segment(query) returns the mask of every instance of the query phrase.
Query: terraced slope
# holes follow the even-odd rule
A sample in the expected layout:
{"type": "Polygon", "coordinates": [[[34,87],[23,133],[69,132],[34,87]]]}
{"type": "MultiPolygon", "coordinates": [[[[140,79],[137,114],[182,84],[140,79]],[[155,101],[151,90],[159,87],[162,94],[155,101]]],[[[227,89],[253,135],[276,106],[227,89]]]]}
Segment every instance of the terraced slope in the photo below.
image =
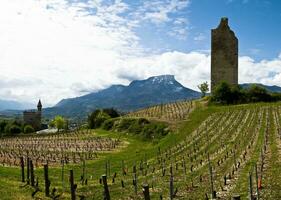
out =
{"type": "Polygon", "coordinates": [[[127,117],[139,117],[151,119],[161,120],[166,121],[173,122],[186,119],[186,118],[190,112],[192,112],[196,105],[195,101],[179,101],[181,102],[177,102],[165,104],[154,106],[134,112],[128,114],[127,117]]]}

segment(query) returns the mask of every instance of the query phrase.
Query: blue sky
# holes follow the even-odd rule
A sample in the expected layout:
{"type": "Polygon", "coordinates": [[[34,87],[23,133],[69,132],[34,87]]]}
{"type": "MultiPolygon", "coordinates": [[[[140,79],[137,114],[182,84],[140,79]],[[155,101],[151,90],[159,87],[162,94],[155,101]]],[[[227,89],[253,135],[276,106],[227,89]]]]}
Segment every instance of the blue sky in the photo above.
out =
{"type": "Polygon", "coordinates": [[[228,17],[230,26],[235,33],[239,40],[239,83],[261,83],[269,85],[281,85],[281,21],[281,1],[275,0],[139,0],[0,0],[0,99],[7,99],[28,102],[36,104],[40,97],[46,106],[52,106],[63,98],[75,97],[103,89],[113,84],[127,84],[136,79],[144,79],[154,75],[173,74],[184,86],[197,90],[197,85],[205,81],[210,82],[210,30],[218,26],[221,17],[228,17]]]}
{"type": "Polygon", "coordinates": [[[281,32],[281,2],[277,0],[273,1],[261,0],[198,0],[195,1],[190,1],[190,5],[177,13],[171,14],[171,18],[183,17],[188,20],[186,38],[180,39],[166,34],[167,30],[170,31],[173,27],[172,22],[164,25],[147,24],[147,23],[137,29],[137,33],[141,40],[142,44],[146,47],[164,51],[167,49],[186,52],[197,50],[210,50],[210,29],[215,28],[218,24],[221,17],[225,16],[229,18],[229,22],[231,27],[235,32],[239,40],[239,50],[240,55],[250,55],[257,60],[274,58],[281,52],[281,42],[280,38],[281,32]]]}

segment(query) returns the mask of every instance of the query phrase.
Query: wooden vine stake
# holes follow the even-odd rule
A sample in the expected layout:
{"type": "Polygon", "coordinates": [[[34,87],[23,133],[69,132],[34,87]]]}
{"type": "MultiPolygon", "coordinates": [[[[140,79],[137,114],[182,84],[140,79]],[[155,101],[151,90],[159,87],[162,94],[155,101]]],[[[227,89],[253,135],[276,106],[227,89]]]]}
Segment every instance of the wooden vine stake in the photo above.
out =
{"type": "Polygon", "coordinates": [[[45,164],[44,167],[44,172],[45,186],[45,196],[48,197],[50,196],[50,182],[48,172],[48,164],[45,164]]]}
{"type": "Polygon", "coordinates": [[[73,170],[70,170],[70,179],[69,177],[70,184],[71,196],[71,200],[76,200],[76,196],[75,193],[77,186],[78,185],[74,184],[74,177],[73,170]]]}
{"type": "Polygon", "coordinates": [[[135,191],[136,196],[137,194],[137,176],[136,167],[134,164],[133,169],[133,183],[135,191]]]}
{"type": "Polygon", "coordinates": [[[30,172],[31,186],[33,186],[34,188],[35,184],[35,179],[34,170],[34,166],[32,160],[30,160],[30,165],[29,163],[30,167],[30,172]]]}
{"type": "Polygon", "coordinates": [[[65,190],[64,177],[64,160],[61,160],[61,167],[62,167],[61,171],[61,175],[62,187],[64,193],[65,190]]]}
{"type": "Polygon", "coordinates": [[[146,200],[150,200],[149,187],[149,185],[148,184],[144,184],[143,186],[143,190],[144,198],[146,200]]]}
{"type": "Polygon", "coordinates": [[[107,176],[105,175],[102,176],[102,180],[104,187],[104,200],[110,200],[110,195],[107,182],[107,176]]]}
{"type": "Polygon", "coordinates": [[[27,157],[27,164],[26,162],[27,166],[27,184],[30,184],[30,159],[31,158],[27,157]]]}
{"type": "Polygon", "coordinates": [[[212,168],[209,155],[208,153],[208,159],[209,171],[210,175],[211,187],[211,198],[214,199],[216,198],[216,191],[214,191],[213,175],[212,168]]]}
{"type": "Polygon", "coordinates": [[[252,183],[252,174],[253,173],[249,172],[249,200],[253,200],[253,196],[252,183]]]}
{"type": "Polygon", "coordinates": [[[255,164],[255,168],[256,182],[256,191],[257,195],[256,200],[259,200],[259,180],[258,173],[257,164],[255,164]]]}
{"type": "Polygon", "coordinates": [[[25,178],[24,167],[24,158],[22,157],[20,157],[21,173],[21,177],[23,184],[25,182],[25,178]]]}
{"type": "Polygon", "coordinates": [[[174,194],[174,178],[172,174],[170,176],[170,200],[173,200],[174,194]]]}

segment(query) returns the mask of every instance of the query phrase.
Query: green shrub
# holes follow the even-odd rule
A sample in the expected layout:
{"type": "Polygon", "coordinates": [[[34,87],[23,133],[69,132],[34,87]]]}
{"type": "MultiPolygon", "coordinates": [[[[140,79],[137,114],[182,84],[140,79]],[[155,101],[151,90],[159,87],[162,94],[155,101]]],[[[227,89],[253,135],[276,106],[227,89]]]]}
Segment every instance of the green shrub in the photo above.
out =
{"type": "Polygon", "coordinates": [[[118,113],[119,112],[112,108],[106,108],[101,110],[103,111],[103,112],[107,114],[112,118],[116,118],[120,116],[120,114],[118,113]]]}
{"type": "Polygon", "coordinates": [[[117,126],[117,131],[127,131],[132,124],[137,119],[127,118],[122,118],[119,122],[117,126]]]}
{"type": "Polygon", "coordinates": [[[8,133],[12,134],[13,135],[18,134],[22,132],[22,128],[21,130],[20,126],[16,125],[12,125],[8,126],[9,130],[8,128],[8,133]]]}
{"type": "Polygon", "coordinates": [[[150,121],[144,118],[114,118],[116,119],[111,119],[107,120],[103,123],[102,128],[106,130],[114,130],[116,131],[129,133],[133,135],[140,135],[142,138],[149,139],[161,138],[169,133],[169,130],[167,124],[160,122],[150,121]]]}
{"type": "Polygon", "coordinates": [[[213,93],[212,94],[212,98],[211,96],[212,101],[223,104],[228,104],[232,101],[231,97],[232,98],[231,88],[229,84],[225,82],[221,82],[215,89],[213,93]]]}
{"type": "Polygon", "coordinates": [[[104,121],[101,127],[102,129],[107,130],[112,130],[114,128],[115,124],[115,122],[118,120],[114,118],[115,119],[108,119],[104,121]]]}
{"type": "Polygon", "coordinates": [[[271,96],[265,88],[255,85],[253,85],[247,90],[249,102],[267,102],[271,101],[271,96]]]}
{"type": "Polygon", "coordinates": [[[111,118],[110,115],[106,113],[101,110],[97,110],[93,112],[92,111],[91,115],[88,116],[88,124],[89,128],[93,129],[96,128],[100,128],[105,121],[111,118]]]}
{"type": "Polygon", "coordinates": [[[97,122],[97,118],[101,118],[102,124],[98,127],[100,127],[105,130],[109,130],[129,133],[133,135],[139,135],[144,138],[147,139],[160,138],[168,134],[169,130],[167,124],[160,122],[150,121],[144,118],[110,118],[107,114],[102,112],[103,111],[95,111],[92,115],[92,117],[96,120],[90,123],[92,123],[96,126],[101,122],[97,122]],[[106,114],[106,116],[108,117],[100,117],[99,115],[105,116],[103,115],[106,114]]]}
{"type": "Polygon", "coordinates": [[[142,136],[143,134],[145,138],[151,139],[160,138],[167,135],[169,132],[169,130],[166,124],[158,122],[154,122],[154,123],[147,124],[144,128],[142,132],[142,136]]]}
{"type": "Polygon", "coordinates": [[[5,128],[8,124],[8,122],[6,121],[1,121],[0,124],[0,133],[4,133],[5,132],[5,128]]]}
{"type": "Polygon", "coordinates": [[[135,134],[139,134],[142,133],[143,129],[144,129],[145,125],[149,124],[149,121],[147,119],[143,118],[138,118],[140,119],[135,119],[128,128],[128,132],[135,134]]]}
{"type": "Polygon", "coordinates": [[[24,128],[24,133],[26,134],[30,133],[34,133],[35,132],[34,128],[30,125],[26,125],[24,128]]]}

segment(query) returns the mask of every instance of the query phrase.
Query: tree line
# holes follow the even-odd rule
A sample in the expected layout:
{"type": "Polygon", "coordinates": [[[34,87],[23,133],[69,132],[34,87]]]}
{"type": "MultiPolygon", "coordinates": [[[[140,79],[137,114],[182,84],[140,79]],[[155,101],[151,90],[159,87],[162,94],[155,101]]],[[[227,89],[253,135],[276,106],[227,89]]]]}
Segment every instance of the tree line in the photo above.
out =
{"type": "Polygon", "coordinates": [[[281,101],[281,94],[277,93],[269,92],[266,88],[259,86],[255,84],[252,85],[248,88],[242,88],[241,86],[237,85],[233,86],[229,84],[226,82],[221,82],[215,89],[210,98],[211,103],[228,105],[231,104],[255,103],[260,102],[274,102],[281,101]]]}
{"type": "Polygon", "coordinates": [[[8,136],[16,135],[22,133],[33,133],[35,131],[33,127],[30,125],[24,123],[23,121],[19,120],[11,120],[4,119],[0,120],[0,135],[3,136],[5,135],[8,136]]]}

